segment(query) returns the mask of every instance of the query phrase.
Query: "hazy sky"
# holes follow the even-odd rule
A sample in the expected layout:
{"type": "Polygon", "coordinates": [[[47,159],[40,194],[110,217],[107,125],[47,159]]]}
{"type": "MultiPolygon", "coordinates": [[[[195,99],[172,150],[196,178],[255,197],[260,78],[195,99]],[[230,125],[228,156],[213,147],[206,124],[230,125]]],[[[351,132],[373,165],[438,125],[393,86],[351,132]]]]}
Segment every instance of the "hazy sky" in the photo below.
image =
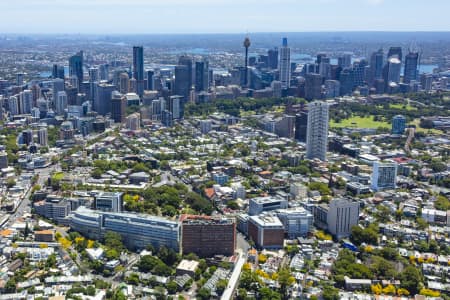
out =
{"type": "Polygon", "coordinates": [[[353,31],[366,30],[389,31],[450,31],[450,0],[0,0],[0,32],[7,33],[227,33],[325,31],[353,31]]]}

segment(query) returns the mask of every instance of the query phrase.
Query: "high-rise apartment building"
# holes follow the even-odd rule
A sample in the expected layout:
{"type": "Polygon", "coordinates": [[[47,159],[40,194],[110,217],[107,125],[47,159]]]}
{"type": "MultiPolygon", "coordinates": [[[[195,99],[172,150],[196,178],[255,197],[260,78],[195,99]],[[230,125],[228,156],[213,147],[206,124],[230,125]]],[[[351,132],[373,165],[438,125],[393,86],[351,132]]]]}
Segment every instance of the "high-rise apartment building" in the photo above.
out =
{"type": "Polygon", "coordinates": [[[236,224],[233,220],[222,217],[196,216],[192,215],[183,215],[180,217],[181,227],[181,247],[184,254],[193,253],[201,257],[212,257],[215,255],[220,255],[233,256],[236,246],[236,224]]]}
{"type": "Polygon", "coordinates": [[[306,155],[308,159],[312,159],[317,158],[325,162],[326,157],[328,138],[329,109],[328,103],[319,101],[315,101],[308,104],[308,114],[307,137],[306,143],[307,145],[307,151],[306,155]]]}
{"type": "Polygon", "coordinates": [[[388,162],[384,163],[378,162],[374,162],[373,166],[373,170],[371,180],[371,188],[375,191],[386,189],[395,189],[396,185],[397,165],[395,162],[390,163],[388,162]]]}
{"type": "Polygon", "coordinates": [[[112,94],[111,103],[111,118],[117,123],[121,123],[125,121],[126,113],[126,109],[127,103],[126,97],[120,93],[116,91],[115,90],[112,94]]]}
{"type": "Polygon", "coordinates": [[[352,227],[358,224],[359,216],[360,206],[358,202],[345,199],[332,199],[329,204],[327,218],[327,227],[329,232],[338,239],[344,238],[350,236],[352,227]]]}

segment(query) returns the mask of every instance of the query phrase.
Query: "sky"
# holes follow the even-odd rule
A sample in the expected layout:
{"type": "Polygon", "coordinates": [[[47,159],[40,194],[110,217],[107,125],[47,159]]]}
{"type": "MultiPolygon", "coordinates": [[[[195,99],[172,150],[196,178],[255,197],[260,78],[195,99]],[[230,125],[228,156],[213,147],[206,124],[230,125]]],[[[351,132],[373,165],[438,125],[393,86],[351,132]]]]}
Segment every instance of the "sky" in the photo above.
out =
{"type": "Polygon", "coordinates": [[[57,33],[80,34],[147,34],[170,33],[222,33],[344,31],[450,31],[450,0],[444,0],[233,0],[0,0],[0,33],[39,33],[48,34],[57,33]]]}

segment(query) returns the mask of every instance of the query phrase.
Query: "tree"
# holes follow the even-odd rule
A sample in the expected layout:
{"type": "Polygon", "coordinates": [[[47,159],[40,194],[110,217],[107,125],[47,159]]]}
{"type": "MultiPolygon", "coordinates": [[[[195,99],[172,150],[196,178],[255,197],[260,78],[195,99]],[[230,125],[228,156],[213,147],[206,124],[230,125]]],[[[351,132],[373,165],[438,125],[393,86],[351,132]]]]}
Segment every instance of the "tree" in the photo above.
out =
{"type": "Polygon", "coordinates": [[[106,231],[104,238],[105,244],[108,248],[113,249],[114,249],[118,252],[122,252],[125,248],[122,242],[122,236],[116,232],[108,231],[107,233],[106,231]]]}
{"type": "Polygon", "coordinates": [[[339,290],[329,285],[327,285],[323,287],[323,291],[322,296],[324,300],[339,300],[339,290]]]}
{"type": "Polygon", "coordinates": [[[177,291],[178,287],[176,282],[172,280],[173,281],[169,281],[166,285],[166,288],[169,294],[175,294],[177,291]]]}
{"type": "Polygon", "coordinates": [[[221,279],[217,282],[216,287],[218,296],[219,295],[221,295],[226,288],[228,283],[229,282],[225,279],[221,279]]]}
{"type": "Polygon", "coordinates": [[[197,298],[201,300],[206,300],[210,299],[211,295],[211,291],[209,289],[202,287],[197,293],[197,298]]]}
{"type": "Polygon", "coordinates": [[[279,271],[278,276],[278,282],[280,286],[280,290],[284,298],[286,298],[287,294],[287,290],[295,281],[295,279],[292,275],[289,269],[287,268],[283,268],[279,271]]]}
{"type": "Polygon", "coordinates": [[[401,287],[406,289],[407,290],[412,294],[417,294],[419,290],[419,285],[421,282],[421,275],[419,271],[415,266],[409,265],[410,266],[406,267],[400,275],[401,287]]]}
{"type": "Polygon", "coordinates": [[[445,197],[441,195],[438,195],[434,204],[434,207],[439,210],[444,210],[442,211],[450,210],[450,200],[445,197]]]}

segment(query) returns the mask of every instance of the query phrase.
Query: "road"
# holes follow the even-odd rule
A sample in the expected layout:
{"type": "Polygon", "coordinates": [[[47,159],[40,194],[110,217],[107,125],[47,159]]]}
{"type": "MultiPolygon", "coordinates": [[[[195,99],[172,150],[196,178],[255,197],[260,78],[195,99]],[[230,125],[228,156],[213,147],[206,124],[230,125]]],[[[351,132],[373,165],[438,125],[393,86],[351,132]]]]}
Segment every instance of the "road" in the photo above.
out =
{"type": "MultiPolygon", "coordinates": [[[[29,198],[31,194],[32,186],[25,194],[14,213],[10,215],[8,223],[9,226],[15,223],[17,219],[21,217],[26,213],[31,213],[31,202],[29,198]]],[[[48,167],[34,170],[34,174],[39,176],[38,180],[36,185],[44,186],[46,181],[50,174],[56,170],[59,170],[59,165],[51,165],[48,167]]]]}
{"type": "Polygon", "coordinates": [[[231,276],[229,280],[227,288],[225,290],[222,295],[221,300],[228,300],[232,299],[234,292],[236,289],[240,276],[242,268],[247,259],[245,253],[240,249],[237,250],[237,251],[239,258],[234,268],[231,276]]]}

